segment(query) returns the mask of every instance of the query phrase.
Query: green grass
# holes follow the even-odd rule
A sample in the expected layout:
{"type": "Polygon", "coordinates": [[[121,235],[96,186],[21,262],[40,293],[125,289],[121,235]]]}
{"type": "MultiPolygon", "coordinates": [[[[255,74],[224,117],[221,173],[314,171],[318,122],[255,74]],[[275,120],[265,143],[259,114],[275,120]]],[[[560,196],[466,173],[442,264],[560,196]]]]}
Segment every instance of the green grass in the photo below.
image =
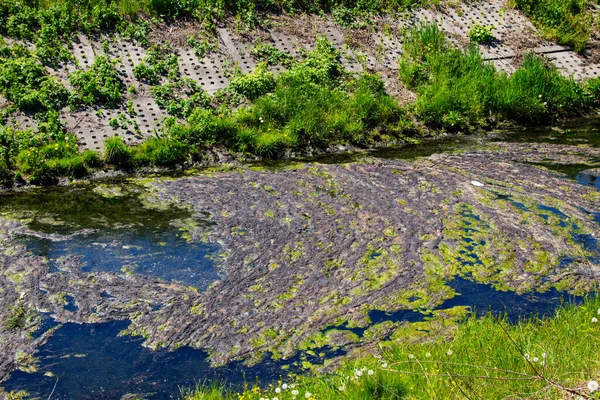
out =
{"type": "Polygon", "coordinates": [[[295,379],[286,380],[260,387],[251,384],[243,390],[228,390],[212,386],[205,389],[201,387],[183,396],[188,400],[211,399],[232,399],[241,400],[267,398],[294,399],[293,390],[298,390],[297,399],[304,399],[307,391],[312,399],[460,399],[464,398],[481,399],[523,398],[532,399],[600,398],[599,392],[591,393],[586,383],[600,378],[600,361],[597,356],[600,339],[600,324],[591,320],[598,317],[600,302],[596,297],[592,297],[580,306],[563,306],[550,318],[532,318],[513,325],[505,319],[489,316],[481,318],[472,317],[460,323],[451,333],[425,336],[421,330],[431,330],[431,323],[423,322],[404,329],[404,333],[396,334],[400,339],[382,343],[379,356],[364,355],[352,360],[346,360],[332,373],[324,375],[302,375],[295,379]],[[417,339],[410,339],[410,335],[405,336],[406,331],[420,334],[417,339]]]}
{"type": "Polygon", "coordinates": [[[532,54],[526,56],[521,67],[510,76],[483,62],[482,57],[475,47],[466,52],[450,47],[445,41],[444,34],[436,25],[424,24],[409,31],[407,39],[407,50],[400,63],[400,78],[410,88],[414,89],[418,95],[414,108],[417,117],[430,126],[447,130],[469,131],[477,128],[495,126],[498,122],[507,121],[523,124],[544,124],[554,119],[578,116],[590,111],[596,106],[596,94],[585,86],[561,75],[557,69],[539,57],[532,54]]]}
{"type": "Polygon", "coordinates": [[[541,32],[545,38],[556,41],[561,44],[572,46],[577,51],[582,51],[589,40],[595,22],[591,9],[591,5],[585,0],[512,0],[514,5],[521,10],[531,19],[541,32]]]}

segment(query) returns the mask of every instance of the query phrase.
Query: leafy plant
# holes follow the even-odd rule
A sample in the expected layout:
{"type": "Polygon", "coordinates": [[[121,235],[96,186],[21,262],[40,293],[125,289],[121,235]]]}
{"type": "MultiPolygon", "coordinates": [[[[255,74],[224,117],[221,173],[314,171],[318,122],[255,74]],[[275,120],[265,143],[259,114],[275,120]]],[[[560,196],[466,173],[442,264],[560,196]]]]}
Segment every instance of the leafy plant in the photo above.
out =
{"type": "Polygon", "coordinates": [[[251,100],[263,95],[274,89],[275,85],[275,79],[272,73],[268,71],[266,63],[259,63],[251,73],[238,76],[231,80],[230,87],[236,92],[245,96],[251,100]]]}
{"type": "Polygon", "coordinates": [[[494,35],[492,33],[494,26],[492,25],[483,25],[475,24],[470,28],[468,35],[471,41],[477,43],[481,44],[486,43],[494,39],[494,35]]]}
{"type": "Polygon", "coordinates": [[[74,104],[82,103],[88,105],[101,104],[114,107],[120,103],[125,89],[125,85],[120,78],[118,72],[115,68],[118,60],[111,60],[105,55],[99,55],[91,66],[86,70],[79,70],[74,72],[69,75],[69,81],[76,89],[73,99],[74,104]]]}
{"type": "Polygon", "coordinates": [[[281,65],[287,67],[291,66],[291,65],[295,60],[289,53],[280,50],[269,44],[264,43],[260,43],[255,46],[250,52],[259,62],[264,62],[268,65],[281,65]]]}

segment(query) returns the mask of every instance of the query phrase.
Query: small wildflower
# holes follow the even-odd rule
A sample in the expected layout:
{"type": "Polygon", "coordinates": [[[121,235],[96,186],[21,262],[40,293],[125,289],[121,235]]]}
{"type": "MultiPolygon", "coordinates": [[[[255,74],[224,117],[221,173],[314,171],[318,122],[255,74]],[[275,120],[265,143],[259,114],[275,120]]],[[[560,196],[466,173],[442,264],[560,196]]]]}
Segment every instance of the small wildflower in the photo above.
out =
{"type": "Polygon", "coordinates": [[[362,376],[363,372],[361,370],[357,370],[356,372],[355,370],[355,375],[358,376],[362,376]]]}
{"type": "Polygon", "coordinates": [[[592,318],[592,323],[597,323],[598,321],[599,320],[595,317],[592,318]]]}
{"type": "Polygon", "coordinates": [[[367,374],[368,372],[368,375],[373,375],[374,373],[374,371],[372,370],[368,370],[367,374]]]}
{"type": "Polygon", "coordinates": [[[547,355],[545,352],[543,353],[542,354],[542,358],[545,359],[547,355]]]}
{"type": "Polygon", "coordinates": [[[297,384],[293,383],[288,386],[293,389],[294,387],[295,389],[296,385],[297,384]]]}
{"type": "Polygon", "coordinates": [[[590,380],[587,385],[588,389],[592,392],[598,390],[599,386],[598,382],[593,380],[590,380]]]}
{"type": "Polygon", "coordinates": [[[530,358],[530,356],[527,352],[525,355],[524,353],[524,358],[527,360],[531,359],[530,358]]]}
{"type": "Polygon", "coordinates": [[[305,398],[309,399],[312,395],[310,392],[305,392],[305,398]]]}
{"type": "Polygon", "coordinates": [[[272,400],[279,400],[278,397],[273,397],[272,400]]]}
{"type": "Polygon", "coordinates": [[[598,309],[597,314],[600,315],[600,309],[598,309]]]}
{"type": "Polygon", "coordinates": [[[537,97],[542,98],[542,95],[541,94],[537,97]]]}
{"type": "Polygon", "coordinates": [[[280,392],[281,394],[281,388],[279,387],[278,386],[275,390],[275,392],[279,394],[280,392]]]}
{"type": "Polygon", "coordinates": [[[453,353],[454,352],[450,349],[448,349],[447,354],[449,356],[451,356],[453,353]]]}
{"type": "Polygon", "coordinates": [[[414,359],[416,357],[412,354],[410,354],[407,356],[411,359],[414,359]]]}
{"type": "Polygon", "coordinates": [[[298,390],[292,390],[291,393],[293,396],[297,396],[299,394],[298,390]]]}
{"type": "Polygon", "coordinates": [[[430,358],[431,356],[431,352],[430,354],[429,352],[425,354],[425,357],[430,358]]]}
{"type": "Polygon", "coordinates": [[[539,360],[539,358],[538,357],[534,357],[533,360],[533,362],[537,363],[539,360]]]}
{"type": "Polygon", "coordinates": [[[284,384],[283,383],[281,387],[283,390],[287,390],[288,389],[288,385],[285,383],[284,384]]]}
{"type": "Polygon", "coordinates": [[[384,362],[384,364],[383,362],[381,366],[384,368],[387,368],[388,366],[388,364],[384,362]]]}
{"type": "Polygon", "coordinates": [[[345,391],[345,385],[342,385],[338,387],[338,390],[341,391],[345,391]]]}

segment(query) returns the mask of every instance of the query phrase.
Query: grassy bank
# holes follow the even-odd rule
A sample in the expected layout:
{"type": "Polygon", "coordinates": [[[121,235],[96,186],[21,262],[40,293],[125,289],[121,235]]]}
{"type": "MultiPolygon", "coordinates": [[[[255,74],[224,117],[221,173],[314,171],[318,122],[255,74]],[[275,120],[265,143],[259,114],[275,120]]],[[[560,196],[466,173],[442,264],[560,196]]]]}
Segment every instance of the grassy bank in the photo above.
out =
{"type": "MultiPolygon", "coordinates": [[[[69,75],[70,90],[48,72],[38,54],[18,44],[0,46],[0,93],[12,103],[2,111],[4,122],[15,109],[35,116],[39,131],[17,130],[4,123],[0,129],[0,181],[6,185],[24,181],[36,184],[55,183],[60,177],[81,178],[99,168],[111,167],[129,171],[146,167],[176,167],[201,161],[205,154],[215,148],[252,157],[281,157],[292,152],[300,153],[325,149],[338,144],[362,146],[399,141],[408,136],[420,135],[419,130],[462,132],[494,128],[504,124],[548,124],[557,119],[577,116],[592,112],[597,105],[600,94],[600,79],[579,83],[564,77],[552,66],[534,55],[527,56],[521,68],[509,76],[484,63],[477,50],[465,51],[450,47],[438,26],[426,24],[412,29],[405,38],[406,50],[400,63],[400,78],[406,86],[417,93],[417,102],[405,108],[387,93],[380,78],[368,73],[353,75],[345,71],[338,52],[325,38],[318,38],[316,47],[297,61],[287,54],[265,44],[256,51],[256,56],[264,61],[249,73],[234,72],[228,87],[209,96],[194,80],[180,76],[178,59],[168,43],[149,47],[146,57],[133,69],[136,78],[151,85],[150,92],[157,102],[170,116],[154,137],[135,147],[127,146],[119,136],[106,140],[104,152],[78,151],[76,136],[68,132],[58,113],[66,107],[73,111],[96,105],[112,107],[121,104],[128,92],[135,91],[135,87],[126,88],[115,68],[115,61],[105,54],[98,55],[92,65],[69,75]],[[286,69],[276,76],[266,68],[275,63],[286,69]]],[[[113,126],[125,126],[138,131],[124,112],[110,121],[113,126]]],[[[126,112],[134,113],[132,103],[126,112]]]]}
{"type": "Polygon", "coordinates": [[[577,51],[582,51],[587,44],[593,31],[597,30],[599,22],[592,12],[592,4],[584,0],[512,0],[513,5],[524,12],[535,24],[545,38],[556,41],[560,44],[571,46],[577,51]]]}
{"type": "Polygon", "coordinates": [[[484,63],[483,58],[475,47],[466,52],[449,46],[442,31],[435,25],[426,24],[413,29],[406,39],[406,50],[400,65],[400,79],[410,88],[416,91],[418,96],[414,108],[415,115],[429,126],[452,131],[467,131],[475,129],[492,127],[503,121],[509,121],[518,124],[545,124],[557,118],[570,117],[590,112],[597,104],[600,80],[596,79],[583,84],[562,76],[558,70],[539,57],[532,54],[526,56],[520,68],[510,76],[497,70],[492,65],[484,63]]]}
{"type": "Polygon", "coordinates": [[[429,329],[426,322],[417,324],[408,329],[405,338],[381,344],[380,356],[366,355],[345,362],[331,374],[304,376],[260,386],[250,384],[241,391],[228,391],[217,386],[200,388],[183,396],[188,400],[211,399],[353,399],[453,399],[461,398],[482,399],[517,398],[540,399],[583,399],[600,398],[600,392],[590,390],[597,387],[594,382],[600,380],[600,363],[596,354],[600,341],[598,317],[600,302],[595,296],[579,306],[568,305],[561,308],[551,318],[534,318],[512,325],[505,320],[489,316],[482,318],[469,318],[447,334],[424,338],[422,330],[429,329]]]}

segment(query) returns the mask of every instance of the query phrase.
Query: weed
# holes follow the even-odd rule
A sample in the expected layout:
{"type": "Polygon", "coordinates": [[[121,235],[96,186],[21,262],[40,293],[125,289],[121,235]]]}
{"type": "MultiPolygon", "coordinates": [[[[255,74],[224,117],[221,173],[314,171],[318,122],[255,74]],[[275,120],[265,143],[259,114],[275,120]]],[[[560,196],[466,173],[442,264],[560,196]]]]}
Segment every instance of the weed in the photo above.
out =
{"type": "Polygon", "coordinates": [[[468,35],[471,41],[477,43],[481,44],[486,43],[494,39],[493,31],[494,27],[493,25],[483,25],[475,24],[470,28],[468,35]]]}
{"type": "Polygon", "coordinates": [[[125,86],[121,80],[115,66],[118,60],[111,60],[105,55],[99,55],[91,66],[86,70],[78,70],[69,75],[69,82],[77,89],[72,98],[72,104],[84,104],[88,105],[101,104],[113,107],[117,106],[121,101],[125,86]]]}

